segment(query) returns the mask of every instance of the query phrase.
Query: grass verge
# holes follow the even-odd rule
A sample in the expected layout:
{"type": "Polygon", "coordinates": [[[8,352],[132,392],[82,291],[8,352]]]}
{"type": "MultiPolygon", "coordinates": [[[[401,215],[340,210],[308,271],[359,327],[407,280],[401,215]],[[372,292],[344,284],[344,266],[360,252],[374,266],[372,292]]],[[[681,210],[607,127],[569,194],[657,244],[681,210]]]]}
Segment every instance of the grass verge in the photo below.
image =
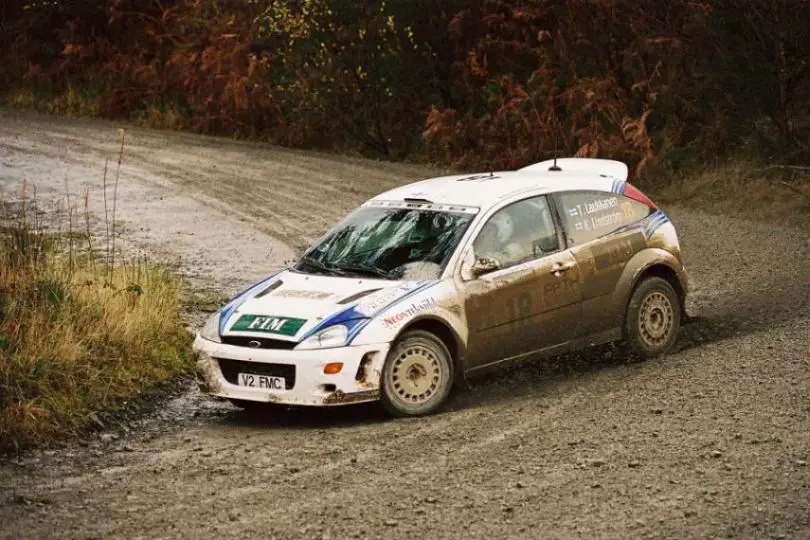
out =
{"type": "Polygon", "coordinates": [[[697,170],[693,169],[682,175],[669,174],[660,179],[650,178],[650,192],[657,202],[699,209],[718,214],[758,221],[762,221],[810,230],[810,167],[796,167],[765,166],[755,160],[735,159],[718,166],[697,170]]]}
{"type": "Polygon", "coordinates": [[[129,401],[155,395],[193,370],[191,338],[182,315],[183,283],[179,277],[143,259],[119,260],[115,266],[94,256],[89,230],[85,239],[76,234],[46,234],[24,203],[3,218],[0,230],[0,452],[45,444],[78,435],[91,425],[94,412],[113,412],[126,406],[129,401]],[[81,252],[79,245],[92,246],[81,252]]]}

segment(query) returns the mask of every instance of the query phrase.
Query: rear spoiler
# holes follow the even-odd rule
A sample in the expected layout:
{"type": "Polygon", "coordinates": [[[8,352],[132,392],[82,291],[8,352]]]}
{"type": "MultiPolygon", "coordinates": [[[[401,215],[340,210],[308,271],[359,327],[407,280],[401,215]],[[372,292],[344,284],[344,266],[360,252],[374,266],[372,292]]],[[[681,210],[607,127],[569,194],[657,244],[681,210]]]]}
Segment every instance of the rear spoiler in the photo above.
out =
{"type": "MultiPolygon", "coordinates": [[[[560,158],[556,160],[556,164],[562,171],[568,171],[598,174],[602,176],[609,177],[622,181],[627,180],[629,170],[626,164],[619,161],[603,159],[587,158],[560,158]]],[[[547,171],[555,165],[555,160],[552,159],[533,164],[517,170],[524,172],[532,172],[547,171]]]]}

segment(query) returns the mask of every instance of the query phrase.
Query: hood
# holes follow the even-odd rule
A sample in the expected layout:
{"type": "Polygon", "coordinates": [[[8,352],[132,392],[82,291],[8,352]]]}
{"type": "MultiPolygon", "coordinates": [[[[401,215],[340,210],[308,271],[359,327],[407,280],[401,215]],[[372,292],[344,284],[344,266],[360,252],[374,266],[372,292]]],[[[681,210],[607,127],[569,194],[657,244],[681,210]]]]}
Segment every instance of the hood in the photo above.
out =
{"type": "Polygon", "coordinates": [[[296,341],[339,316],[343,319],[368,317],[419,286],[421,282],[399,281],[302,274],[286,270],[256,285],[223,309],[221,325],[222,336],[254,336],[291,341],[296,341]]]}

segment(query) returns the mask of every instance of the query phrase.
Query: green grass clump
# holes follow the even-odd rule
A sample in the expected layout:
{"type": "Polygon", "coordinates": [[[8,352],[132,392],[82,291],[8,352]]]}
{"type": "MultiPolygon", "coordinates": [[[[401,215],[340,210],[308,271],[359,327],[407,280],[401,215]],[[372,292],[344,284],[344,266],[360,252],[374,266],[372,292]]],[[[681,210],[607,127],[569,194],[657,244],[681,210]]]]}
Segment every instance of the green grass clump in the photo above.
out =
{"type": "Polygon", "coordinates": [[[91,423],[90,416],[93,411],[114,411],[133,399],[148,396],[193,370],[191,338],[182,316],[182,283],[180,278],[144,260],[120,262],[115,267],[96,260],[92,253],[75,253],[66,235],[45,235],[20,215],[12,225],[0,228],[0,450],[43,444],[78,435],[91,423]]]}

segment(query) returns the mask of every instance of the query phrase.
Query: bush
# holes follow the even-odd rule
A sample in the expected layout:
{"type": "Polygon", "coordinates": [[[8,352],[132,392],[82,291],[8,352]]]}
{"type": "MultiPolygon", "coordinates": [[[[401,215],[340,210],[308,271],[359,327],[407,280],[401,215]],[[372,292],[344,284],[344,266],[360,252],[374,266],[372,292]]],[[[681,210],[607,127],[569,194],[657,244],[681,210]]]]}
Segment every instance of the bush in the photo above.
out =
{"type": "Polygon", "coordinates": [[[157,127],[257,138],[284,145],[349,150],[390,158],[427,158],[464,169],[513,168],[549,157],[556,146],[560,154],[620,159],[630,164],[633,179],[659,163],[708,162],[743,151],[793,165],[810,161],[810,79],[807,72],[810,38],[810,3],[787,0],[749,0],[741,10],[739,1],[588,0],[517,2],[502,0],[376,0],[360,3],[347,0],[171,0],[100,0],[96,2],[26,0],[22,9],[11,6],[0,12],[0,79],[7,83],[0,101],[57,113],[122,118],[157,127]]]}
{"type": "Polygon", "coordinates": [[[89,425],[91,412],[116,410],[135,398],[147,396],[192,370],[191,339],[181,315],[181,282],[179,278],[144,260],[124,261],[113,267],[97,260],[92,253],[78,253],[70,236],[45,234],[29,217],[24,204],[11,219],[5,219],[0,234],[0,451],[43,443],[78,434],[89,425]]]}

